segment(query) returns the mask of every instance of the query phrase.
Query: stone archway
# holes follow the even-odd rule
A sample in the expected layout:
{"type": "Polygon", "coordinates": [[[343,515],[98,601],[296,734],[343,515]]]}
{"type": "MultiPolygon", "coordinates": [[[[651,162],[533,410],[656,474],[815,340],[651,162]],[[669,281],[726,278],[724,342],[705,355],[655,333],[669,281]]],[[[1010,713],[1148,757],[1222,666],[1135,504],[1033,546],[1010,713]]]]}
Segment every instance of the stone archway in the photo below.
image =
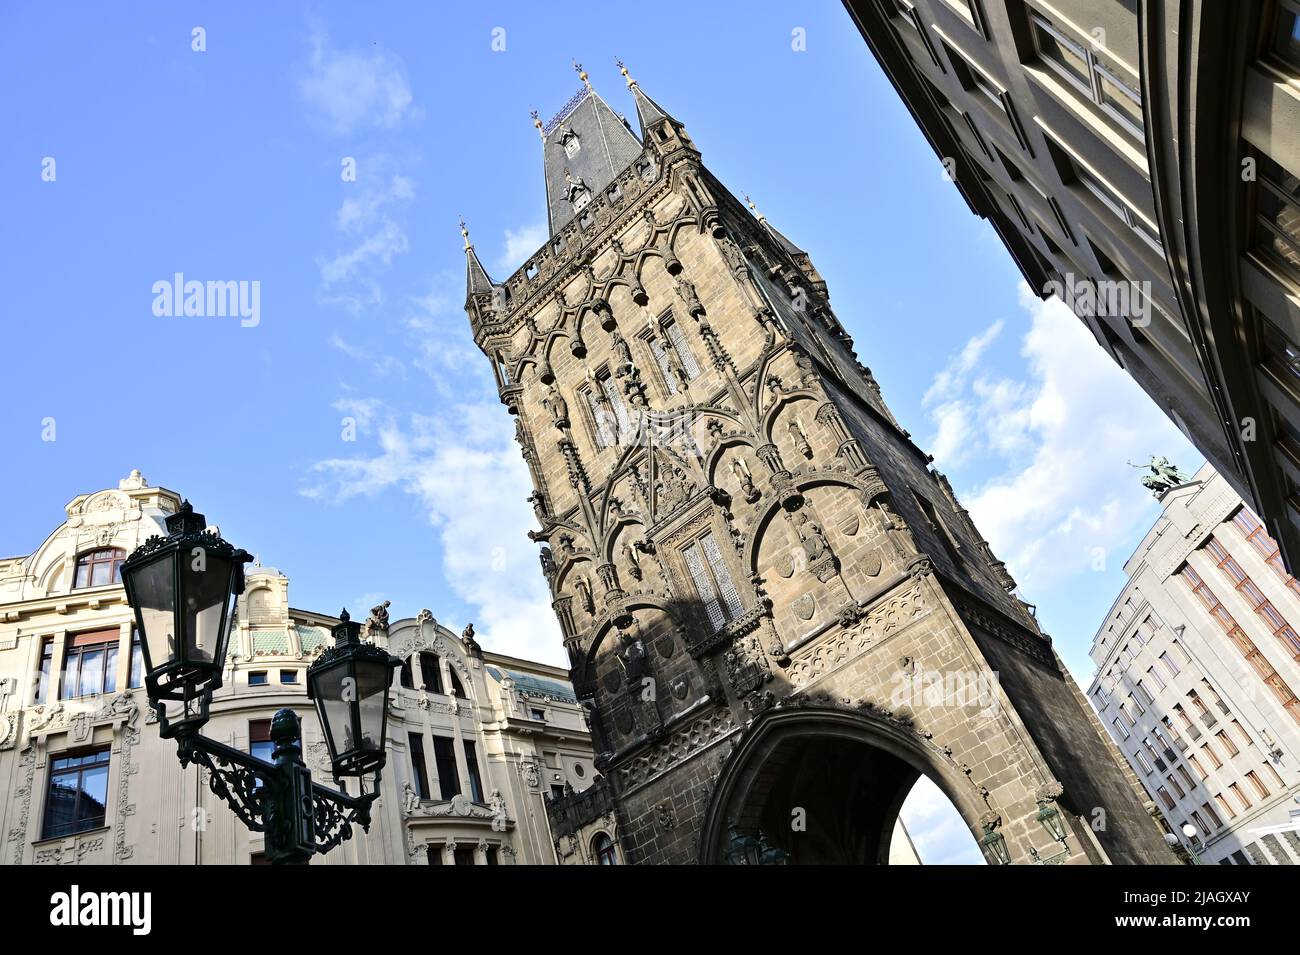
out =
{"type": "Polygon", "coordinates": [[[967,780],[933,753],[906,727],[862,713],[830,709],[772,710],[758,718],[730,757],[718,779],[701,834],[699,861],[704,864],[723,864],[733,822],[746,835],[761,831],[770,844],[785,851],[789,864],[888,864],[891,840],[902,805],[922,773],[929,778],[952,803],[976,841],[987,806],[967,780]],[[791,826],[798,814],[803,828],[791,826]]]}

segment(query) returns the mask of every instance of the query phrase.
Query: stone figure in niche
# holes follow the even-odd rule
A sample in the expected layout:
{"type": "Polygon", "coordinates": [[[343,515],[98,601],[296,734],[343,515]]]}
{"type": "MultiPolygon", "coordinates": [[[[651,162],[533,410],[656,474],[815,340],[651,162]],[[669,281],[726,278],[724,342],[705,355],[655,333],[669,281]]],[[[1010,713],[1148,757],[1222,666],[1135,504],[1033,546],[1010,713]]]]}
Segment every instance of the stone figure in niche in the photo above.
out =
{"type": "Polygon", "coordinates": [[[746,502],[752,504],[761,498],[761,493],[755,486],[751,471],[743,459],[736,458],[731,461],[732,472],[740,482],[741,490],[746,502]]]}
{"type": "Polygon", "coordinates": [[[624,544],[625,551],[628,561],[628,571],[631,577],[637,581],[643,580],[643,570],[640,563],[639,554],[636,542],[630,541],[624,544]]]}
{"type": "Polygon", "coordinates": [[[796,416],[789,422],[789,432],[799,452],[807,459],[812,459],[814,454],[805,429],[800,418],[796,416]]]}
{"type": "Polygon", "coordinates": [[[676,289],[677,293],[686,307],[687,313],[696,318],[705,312],[694,285],[689,279],[679,276],[676,280],[676,289]]]}
{"type": "Polygon", "coordinates": [[[556,427],[562,430],[569,426],[567,403],[557,388],[553,384],[548,387],[547,395],[542,401],[543,405],[551,416],[556,427]]]}
{"type": "Polygon", "coordinates": [[[418,810],[420,801],[418,795],[409,781],[403,783],[402,795],[404,812],[408,815],[415,813],[418,810]]]}
{"type": "Polygon", "coordinates": [[[620,638],[622,646],[617,655],[624,670],[626,685],[630,688],[639,688],[642,679],[647,673],[647,651],[639,634],[631,631],[621,631],[620,638]]]}
{"type": "Polygon", "coordinates": [[[554,576],[557,570],[553,556],[549,547],[543,546],[539,555],[541,565],[544,575],[548,577],[554,576]]]}
{"type": "Polygon", "coordinates": [[[793,516],[793,520],[796,531],[801,540],[806,557],[810,564],[820,559],[831,551],[829,542],[822,528],[803,511],[798,511],[793,516]]]}
{"type": "Polygon", "coordinates": [[[612,343],[619,360],[615,368],[615,377],[625,377],[634,367],[634,360],[628,342],[620,333],[613,333],[612,338],[612,343]]]}
{"type": "Polygon", "coordinates": [[[543,528],[547,525],[549,516],[547,512],[545,499],[539,491],[534,490],[527,499],[532,505],[536,519],[543,528]]]}
{"type": "Polygon", "coordinates": [[[579,597],[581,606],[589,614],[594,614],[594,598],[592,588],[588,579],[584,576],[580,576],[576,578],[574,585],[579,597]]]}

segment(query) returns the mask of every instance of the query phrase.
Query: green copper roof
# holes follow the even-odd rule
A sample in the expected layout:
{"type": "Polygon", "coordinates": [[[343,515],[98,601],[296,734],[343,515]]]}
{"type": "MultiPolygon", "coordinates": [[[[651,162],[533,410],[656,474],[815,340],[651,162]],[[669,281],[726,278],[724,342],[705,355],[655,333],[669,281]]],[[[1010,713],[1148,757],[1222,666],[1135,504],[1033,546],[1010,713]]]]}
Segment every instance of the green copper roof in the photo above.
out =
{"type": "Polygon", "coordinates": [[[560,702],[577,703],[576,695],[570,685],[556,680],[551,680],[512,670],[501,670],[489,665],[486,669],[490,676],[499,682],[508,676],[515,684],[517,689],[526,694],[543,697],[560,702]]]}

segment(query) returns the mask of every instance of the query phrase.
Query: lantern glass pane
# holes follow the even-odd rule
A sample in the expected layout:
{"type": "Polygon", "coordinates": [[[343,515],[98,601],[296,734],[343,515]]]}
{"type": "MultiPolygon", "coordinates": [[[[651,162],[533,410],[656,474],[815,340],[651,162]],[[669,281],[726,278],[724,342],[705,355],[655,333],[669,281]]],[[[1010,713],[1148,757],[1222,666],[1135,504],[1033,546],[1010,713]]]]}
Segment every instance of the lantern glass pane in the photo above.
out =
{"type": "Polygon", "coordinates": [[[220,663],[219,656],[222,651],[224,633],[222,627],[225,609],[230,595],[232,566],[229,560],[208,554],[202,557],[197,554],[186,554],[181,557],[186,561],[182,569],[186,579],[182,624],[184,629],[185,656],[186,662],[202,664],[220,663]]]}
{"type": "Polygon", "coordinates": [[[173,553],[134,570],[132,590],[139,625],[143,632],[143,649],[147,670],[152,671],[173,661],[176,656],[174,633],[174,565],[178,555],[173,553]]]}
{"type": "Polygon", "coordinates": [[[351,705],[345,698],[346,679],[349,668],[345,663],[316,672],[313,678],[313,691],[318,711],[331,753],[332,759],[352,748],[353,734],[352,730],[351,705]]]}
{"type": "Polygon", "coordinates": [[[362,748],[377,753],[383,749],[384,712],[385,692],[391,677],[391,668],[383,663],[368,661],[358,661],[356,666],[357,672],[357,698],[359,703],[362,740],[362,748]]]}

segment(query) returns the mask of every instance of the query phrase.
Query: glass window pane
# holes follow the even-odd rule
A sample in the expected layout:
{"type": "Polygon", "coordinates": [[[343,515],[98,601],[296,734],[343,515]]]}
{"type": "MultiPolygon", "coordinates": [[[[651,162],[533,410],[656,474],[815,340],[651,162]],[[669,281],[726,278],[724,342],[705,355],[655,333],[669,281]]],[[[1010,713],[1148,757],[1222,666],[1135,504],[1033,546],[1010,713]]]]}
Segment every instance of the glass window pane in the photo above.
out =
{"type": "Polygon", "coordinates": [[[1102,102],[1116,111],[1137,131],[1142,131],[1144,124],[1140,96],[1137,91],[1120,80],[1117,75],[1104,68],[1099,67],[1097,72],[1102,102]]]}
{"type": "Polygon", "coordinates": [[[704,605],[704,609],[712,627],[716,629],[722,626],[726,619],[713,588],[712,580],[705,568],[699,547],[693,543],[684,550],[683,555],[698,595],[704,605]]]}
{"type": "Polygon", "coordinates": [[[1035,17],[1034,22],[1039,51],[1044,59],[1060,68],[1068,77],[1090,92],[1090,82],[1087,61],[1082,48],[1067,40],[1039,18],[1035,17]]]}
{"type": "Polygon", "coordinates": [[[103,562],[95,562],[92,566],[91,587],[105,586],[111,582],[111,565],[103,562]]]}

